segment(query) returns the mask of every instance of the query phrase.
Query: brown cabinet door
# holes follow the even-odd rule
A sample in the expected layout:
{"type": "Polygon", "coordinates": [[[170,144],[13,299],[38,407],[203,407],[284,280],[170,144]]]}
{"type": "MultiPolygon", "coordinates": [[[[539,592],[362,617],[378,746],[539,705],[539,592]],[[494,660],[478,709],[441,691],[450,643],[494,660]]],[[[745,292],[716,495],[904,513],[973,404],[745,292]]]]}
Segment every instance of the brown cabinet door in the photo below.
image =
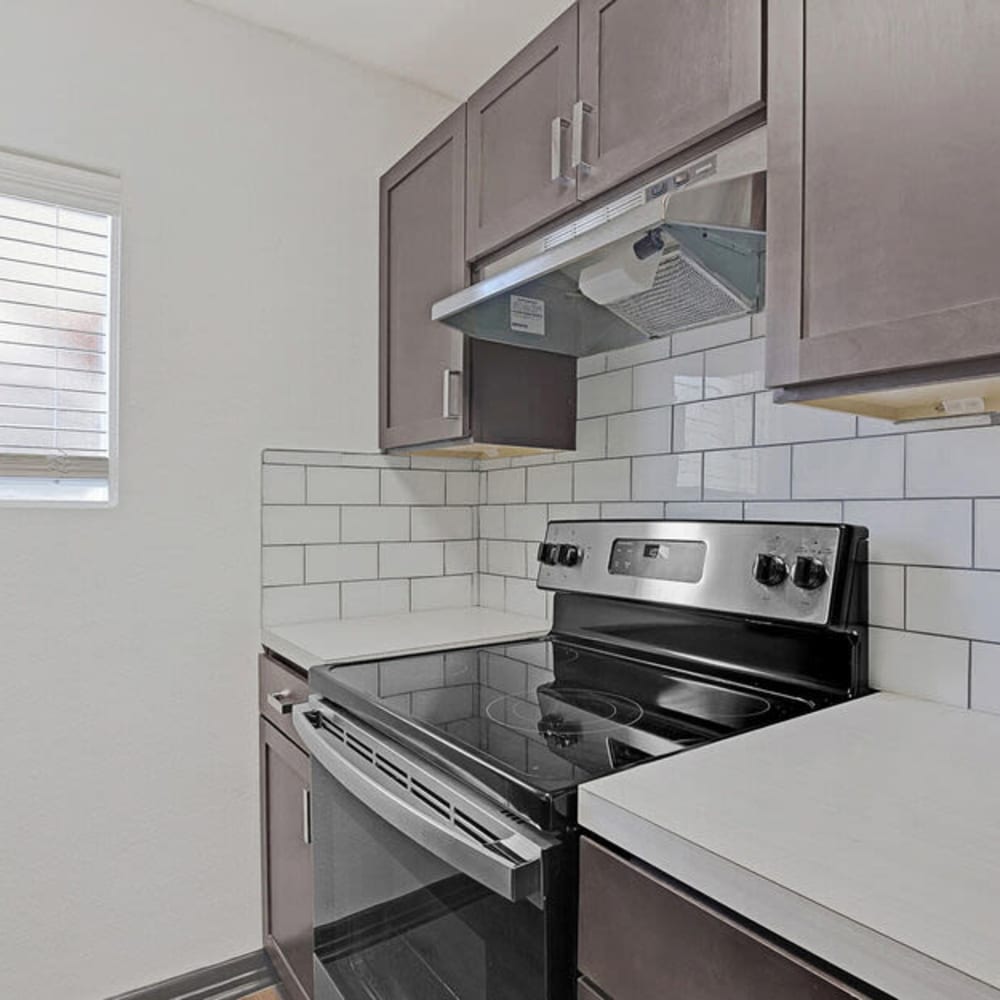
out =
{"type": "MultiPolygon", "coordinates": [[[[614,1000],[649,1000],[656,997],[672,1000],[855,1000],[866,995],[839,983],[662,880],[587,839],[582,840],[580,857],[579,968],[585,979],[614,1000]]],[[[579,996],[589,996],[582,985],[579,996]]]]}
{"type": "Polygon", "coordinates": [[[310,1000],[313,988],[313,871],[309,827],[310,760],[308,755],[267,722],[260,719],[262,862],[265,949],[274,963],[290,1000],[310,1000]]]}
{"type": "Polygon", "coordinates": [[[382,178],[380,188],[380,447],[387,449],[461,437],[466,426],[463,373],[463,337],[460,332],[430,319],[432,303],[465,286],[467,279],[464,252],[465,175],[465,108],[460,108],[424,139],[382,178]]]}
{"type": "Polygon", "coordinates": [[[1000,217],[1000,122],[995,104],[1000,87],[1000,5],[994,0],[807,0],[770,0],[768,19],[768,383],[777,387],[928,367],[929,382],[944,363],[1000,358],[1000,271],[995,260],[997,221],[1000,217]]]}
{"type": "Polygon", "coordinates": [[[468,100],[468,173],[466,251],[470,261],[531,230],[576,203],[576,185],[570,165],[570,123],[577,90],[577,10],[575,6],[565,12],[468,100]]]}
{"type": "Polygon", "coordinates": [[[585,106],[577,112],[583,161],[578,180],[581,199],[605,190],[762,106],[763,100],[763,0],[580,0],[580,51],[579,96],[585,106]]]}

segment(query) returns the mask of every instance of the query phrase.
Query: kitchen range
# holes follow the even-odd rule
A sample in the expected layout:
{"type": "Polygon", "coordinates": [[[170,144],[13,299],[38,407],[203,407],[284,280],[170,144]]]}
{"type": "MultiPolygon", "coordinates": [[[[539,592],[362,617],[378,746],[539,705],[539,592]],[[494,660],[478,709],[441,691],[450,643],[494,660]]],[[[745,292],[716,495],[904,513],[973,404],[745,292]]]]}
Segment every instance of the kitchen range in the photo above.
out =
{"type": "Polygon", "coordinates": [[[312,834],[315,869],[314,962],[317,1000],[567,1000],[574,991],[578,848],[577,787],[590,779],[843,702],[867,692],[867,530],[849,525],[663,521],[552,521],[538,550],[538,586],[555,592],[553,630],[541,640],[311,669],[309,701],[293,708],[294,726],[312,756],[312,834]]]}

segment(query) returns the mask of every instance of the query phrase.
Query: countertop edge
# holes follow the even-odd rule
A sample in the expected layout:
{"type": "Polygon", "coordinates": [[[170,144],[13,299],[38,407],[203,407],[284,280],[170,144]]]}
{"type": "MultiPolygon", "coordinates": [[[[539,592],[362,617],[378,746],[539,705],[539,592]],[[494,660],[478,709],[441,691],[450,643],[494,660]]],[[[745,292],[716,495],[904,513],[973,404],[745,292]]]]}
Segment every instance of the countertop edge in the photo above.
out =
{"type": "Polygon", "coordinates": [[[651,866],[836,967],[889,994],[913,1000],[1000,1000],[1000,993],[990,985],[911,948],[671,832],[583,785],[579,790],[578,817],[580,826],[651,866]]]}

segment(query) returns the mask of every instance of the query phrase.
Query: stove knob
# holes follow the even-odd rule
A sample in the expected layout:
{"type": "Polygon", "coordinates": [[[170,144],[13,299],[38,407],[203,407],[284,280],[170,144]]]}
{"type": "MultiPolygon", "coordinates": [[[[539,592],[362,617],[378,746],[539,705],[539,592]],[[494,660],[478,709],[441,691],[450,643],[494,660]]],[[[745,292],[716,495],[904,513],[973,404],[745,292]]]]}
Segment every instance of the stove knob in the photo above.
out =
{"type": "Polygon", "coordinates": [[[557,565],[558,557],[559,546],[555,544],[546,542],[539,543],[537,555],[537,560],[545,565],[552,566],[557,565]]]}
{"type": "Polygon", "coordinates": [[[782,583],[788,575],[788,568],[784,560],[779,556],[766,553],[758,553],[755,559],[753,567],[753,577],[759,583],[768,587],[773,587],[782,583]]]}
{"type": "Polygon", "coordinates": [[[827,580],[827,570],[822,561],[814,557],[806,556],[797,556],[792,572],[792,582],[798,587],[805,590],[813,590],[818,588],[827,580]]]}
{"type": "Polygon", "coordinates": [[[558,547],[558,560],[559,564],[570,568],[578,565],[582,558],[581,550],[575,545],[563,544],[558,547]]]}

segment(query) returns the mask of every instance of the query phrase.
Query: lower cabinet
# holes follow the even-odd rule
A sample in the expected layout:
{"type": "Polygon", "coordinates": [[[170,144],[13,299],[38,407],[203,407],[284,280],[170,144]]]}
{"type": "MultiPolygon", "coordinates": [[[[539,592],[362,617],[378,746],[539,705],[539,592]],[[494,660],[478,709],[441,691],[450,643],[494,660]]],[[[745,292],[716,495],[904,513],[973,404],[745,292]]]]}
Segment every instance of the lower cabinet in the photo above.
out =
{"type": "MultiPolygon", "coordinates": [[[[287,1000],[311,1000],[313,993],[313,870],[310,823],[310,759],[306,751],[269,720],[269,712],[262,711],[259,726],[264,947],[281,979],[287,1000]]],[[[278,695],[287,695],[287,686],[295,684],[296,676],[283,665],[261,657],[261,683],[273,685],[275,672],[288,671],[289,679],[278,695]]],[[[271,706],[282,705],[283,701],[272,696],[271,706]]]]}
{"type": "Polygon", "coordinates": [[[843,983],[650,872],[586,838],[581,843],[580,872],[580,911],[578,1000],[649,1000],[654,997],[680,1000],[868,1000],[873,996],[843,983]]]}

